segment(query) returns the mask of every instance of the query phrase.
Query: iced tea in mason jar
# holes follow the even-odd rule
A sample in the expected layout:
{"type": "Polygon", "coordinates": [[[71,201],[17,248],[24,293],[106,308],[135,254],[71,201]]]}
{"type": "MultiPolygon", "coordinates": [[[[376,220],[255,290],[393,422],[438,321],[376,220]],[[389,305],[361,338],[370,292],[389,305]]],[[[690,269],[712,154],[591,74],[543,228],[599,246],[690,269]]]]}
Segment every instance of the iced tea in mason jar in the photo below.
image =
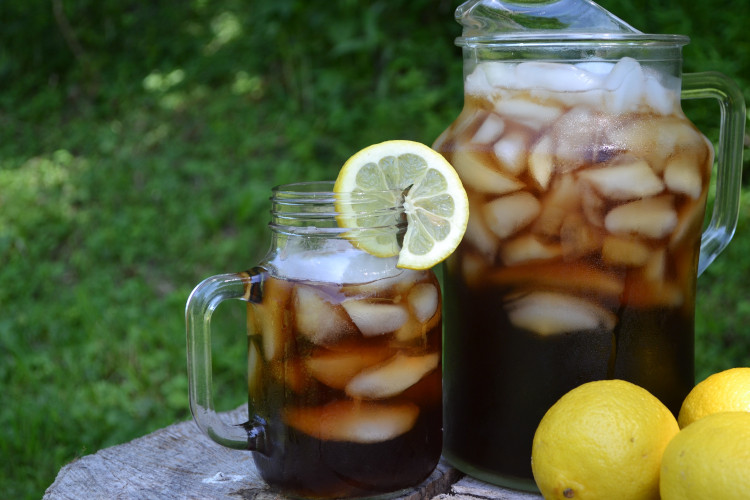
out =
{"type": "MultiPolygon", "coordinates": [[[[431,475],[440,458],[442,443],[441,354],[441,291],[433,271],[396,268],[398,257],[377,257],[358,247],[360,230],[366,239],[368,230],[343,225],[336,209],[333,183],[301,183],[274,188],[272,203],[272,249],[259,265],[246,272],[211,277],[196,287],[187,305],[191,407],[197,424],[219,444],[253,451],[253,458],[262,478],[275,490],[288,495],[314,498],[375,497],[414,487],[431,475]],[[210,316],[219,301],[233,297],[247,301],[249,423],[237,428],[224,424],[212,409],[210,371],[210,316]]],[[[393,207],[385,213],[371,213],[372,196],[384,196],[376,192],[358,197],[368,217],[385,222],[376,231],[404,235],[403,207],[393,207]]]]}

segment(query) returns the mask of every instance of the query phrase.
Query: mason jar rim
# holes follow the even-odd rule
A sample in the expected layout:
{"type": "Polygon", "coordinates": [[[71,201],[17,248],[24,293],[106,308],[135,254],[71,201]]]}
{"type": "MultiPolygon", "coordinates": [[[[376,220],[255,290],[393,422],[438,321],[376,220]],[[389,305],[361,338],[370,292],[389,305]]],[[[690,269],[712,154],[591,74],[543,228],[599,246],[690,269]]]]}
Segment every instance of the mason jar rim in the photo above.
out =
{"type": "Polygon", "coordinates": [[[335,192],[334,187],[335,181],[323,180],[325,181],[304,181],[277,185],[272,188],[272,199],[289,197],[291,199],[298,198],[305,200],[315,201],[336,200],[342,197],[361,199],[382,196],[385,194],[402,194],[403,190],[399,188],[378,190],[358,191],[345,193],[335,192]]]}

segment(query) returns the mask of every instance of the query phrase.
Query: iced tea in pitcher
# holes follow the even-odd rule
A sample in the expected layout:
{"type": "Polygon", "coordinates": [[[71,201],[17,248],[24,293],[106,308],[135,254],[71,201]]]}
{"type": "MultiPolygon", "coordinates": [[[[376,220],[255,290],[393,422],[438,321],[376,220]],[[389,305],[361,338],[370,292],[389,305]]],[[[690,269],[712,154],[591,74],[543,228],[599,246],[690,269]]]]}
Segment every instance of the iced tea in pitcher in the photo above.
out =
{"type": "Polygon", "coordinates": [[[475,22],[482,2],[474,0],[459,8],[456,16],[464,23],[465,35],[457,41],[464,48],[464,111],[433,145],[457,169],[470,199],[470,220],[463,242],[445,266],[445,457],[463,471],[492,482],[533,490],[529,453],[534,432],[543,414],[563,393],[589,380],[623,378],[646,388],[676,413],[694,383],[694,301],[701,233],[714,154],[712,145],[685,116],[680,106],[680,48],[686,41],[685,37],[640,35],[635,32],[598,37],[590,33],[568,37],[542,32],[494,38],[481,31],[500,17],[475,22]]]}

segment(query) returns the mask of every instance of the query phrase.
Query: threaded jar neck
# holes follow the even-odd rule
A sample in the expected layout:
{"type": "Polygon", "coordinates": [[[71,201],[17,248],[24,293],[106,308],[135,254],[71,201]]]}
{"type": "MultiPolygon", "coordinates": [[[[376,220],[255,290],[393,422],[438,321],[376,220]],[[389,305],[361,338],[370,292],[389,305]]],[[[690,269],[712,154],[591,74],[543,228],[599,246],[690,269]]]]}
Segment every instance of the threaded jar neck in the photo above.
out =
{"type": "Polygon", "coordinates": [[[403,194],[397,190],[339,193],[333,191],[334,182],[329,181],[295,183],[277,186],[272,189],[270,229],[274,232],[291,236],[295,235],[326,238],[337,238],[346,233],[348,239],[353,239],[358,231],[380,231],[402,236],[406,229],[406,222],[403,206],[403,194]],[[395,204],[388,200],[396,200],[395,204]]]}

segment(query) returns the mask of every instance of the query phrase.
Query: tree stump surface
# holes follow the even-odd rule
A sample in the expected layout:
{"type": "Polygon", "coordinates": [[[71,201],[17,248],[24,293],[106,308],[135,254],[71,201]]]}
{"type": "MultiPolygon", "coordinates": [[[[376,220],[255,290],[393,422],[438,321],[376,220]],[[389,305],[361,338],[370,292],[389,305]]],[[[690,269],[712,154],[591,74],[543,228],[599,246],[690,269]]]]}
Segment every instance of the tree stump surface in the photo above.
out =
{"type": "MultiPolygon", "coordinates": [[[[127,443],[107,448],[69,463],[60,470],[54,482],[45,492],[44,500],[115,499],[180,500],[186,499],[219,500],[255,499],[260,500],[280,499],[285,497],[270,490],[260,477],[250,453],[225,448],[213,442],[191,420],[169,426],[127,443]]],[[[493,486],[464,475],[442,460],[429,478],[420,485],[405,492],[399,499],[408,500],[475,500],[479,498],[503,500],[538,500],[541,496],[493,486]]],[[[227,423],[239,424],[247,420],[247,405],[221,415],[227,423]]]]}

